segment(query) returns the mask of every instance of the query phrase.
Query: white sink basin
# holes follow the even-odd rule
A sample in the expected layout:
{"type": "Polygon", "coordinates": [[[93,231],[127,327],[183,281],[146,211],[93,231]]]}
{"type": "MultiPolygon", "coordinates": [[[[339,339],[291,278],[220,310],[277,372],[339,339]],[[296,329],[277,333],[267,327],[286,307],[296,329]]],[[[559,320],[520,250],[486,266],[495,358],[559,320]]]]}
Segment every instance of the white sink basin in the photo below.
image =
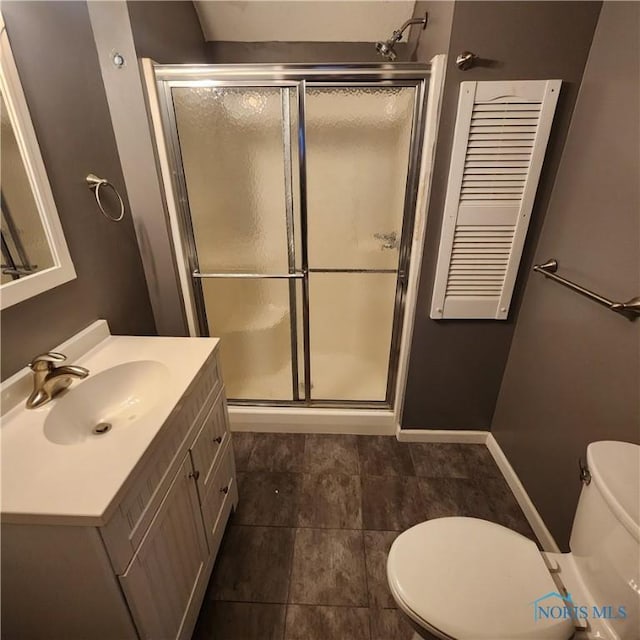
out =
{"type": "Polygon", "coordinates": [[[101,526],[106,523],[135,466],[140,464],[160,430],[176,428],[171,416],[209,358],[213,356],[218,340],[210,338],[110,336],[106,322],[98,321],[55,349],[67,355],[69,362],[86,368],[91,372],[86,379],[73,381],[70,387],[50,402],[34,410],[25,409],[26,400],[33,387],[33,372],[26,367],[0,385],[2,416],[0,424],[0,469],[2,517],[5,523],[74,524],[85,526],[101,526]],[[102,422],[111,425],[102,434],[93,432],[102,422]]]}
{"type": "Polygon", "coordinates": [[[107,369],[89,377],[81,383],[76,383],[62,395],[53,400],[51,409],[44,422],[44,434],[50,442],[62,445],[74,445],[89,441],[118,437],[123,430],[135,428],[136,424],[161,402],[164,390],[170,378],[169,369],[159,361],[144,360],[124,363],[107,369]]]}

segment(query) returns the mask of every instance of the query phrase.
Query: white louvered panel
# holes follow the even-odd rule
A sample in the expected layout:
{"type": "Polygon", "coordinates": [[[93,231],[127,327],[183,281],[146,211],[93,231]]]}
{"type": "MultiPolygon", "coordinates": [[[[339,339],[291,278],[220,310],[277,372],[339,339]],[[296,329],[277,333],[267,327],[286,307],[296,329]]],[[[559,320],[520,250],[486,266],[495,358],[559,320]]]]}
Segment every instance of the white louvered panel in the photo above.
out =
{"type": "Polygon", "coordinates": [[[431,318],[481,318],[506,319],[521,254],[560,87],[560,81],[524,81],[520,82],[463,82],[461,87],[431,312],[431,318]]]}
{"type": "Polygon", "coordinates": [[[514,227],[509,225],[496,225],[489,228],[480,226],[460,225],[455,231],[445,295],[449,297],[472,296],[495,296],[500,294],[507,267],[513,239],[514,227]]]}

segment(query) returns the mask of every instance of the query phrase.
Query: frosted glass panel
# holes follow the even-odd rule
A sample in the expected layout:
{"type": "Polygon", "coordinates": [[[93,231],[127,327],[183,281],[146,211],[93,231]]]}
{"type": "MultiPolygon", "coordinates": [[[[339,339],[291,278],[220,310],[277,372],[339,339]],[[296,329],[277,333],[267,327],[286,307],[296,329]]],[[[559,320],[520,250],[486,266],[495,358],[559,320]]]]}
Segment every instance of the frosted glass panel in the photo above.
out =
{"type": "Polygon", "coordinates": [[[283,280],[271,280],[207,279],[202,281],[205,306],[210,334],[221,338],[221,364],[228,397],[232,399],[251,399],[292,400],[292,390],[290,318],[289,309],[289,283],[283,280]]]}
{"type": "Polygon", "coordinates": [[[310,330],[312,399],[326,399],[372,401],[385,401],[397,274],[358,273],[354,274],[315,274],[310,274],[310,330]]]}
{"type": "Polygon", "coordinates": [[[414,87],[387,87],[383,88],[308,88],[306,103],[307,177],[309,246],[309,265],[314,268],[397,268],[408,167],[415,92],[414,87]]]}
{"type": "Polygon", "coordinates": [[[228,272],[287,273],[288,268],[286,224],[282,94],[279,88],[173,88],[172,93],[195,241],[201,271],[228,272]]]}

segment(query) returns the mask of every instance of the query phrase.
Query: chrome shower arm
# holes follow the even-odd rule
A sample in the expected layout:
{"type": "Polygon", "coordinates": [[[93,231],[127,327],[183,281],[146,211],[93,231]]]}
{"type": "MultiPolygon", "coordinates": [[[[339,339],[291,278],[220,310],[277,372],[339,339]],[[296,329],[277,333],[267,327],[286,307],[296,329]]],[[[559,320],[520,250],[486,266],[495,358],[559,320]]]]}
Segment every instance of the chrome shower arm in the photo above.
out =
{"type": "Polygon", "coordinates": [[[424,18],[411,18],[404,22],[400,29],[394,30],[391,37],[385,41],[380,41],[376,43],[376,50],[384,57],[392,61],[396,60],[396,54],[394,50],[395,44],[400,41],[403,35],[404,31],[413,25],[421,24],[424,30],[425,29],[428,21],[428,13],[425,13],[424,18]]]}
{"type": "Polygon", "coordinates": [[[410,26],[416,24],[421,24],[423,29],[426,29],[428,17],[428,13],[425,13],[425,16],[422,18],[412,18],[405,21],[401,27],[397,30],[393,32],[392,38],[399,42],[405,30],[410,26]]]}

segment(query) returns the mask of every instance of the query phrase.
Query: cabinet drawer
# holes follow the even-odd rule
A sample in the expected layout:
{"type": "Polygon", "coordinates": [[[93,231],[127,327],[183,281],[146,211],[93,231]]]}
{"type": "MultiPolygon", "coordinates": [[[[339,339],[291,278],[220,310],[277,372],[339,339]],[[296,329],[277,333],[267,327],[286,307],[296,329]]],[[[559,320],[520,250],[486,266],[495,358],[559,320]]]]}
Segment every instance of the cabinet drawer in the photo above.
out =
{"type": "Polygon", "coordinates": [[[228,516],[232,507],[238,503],[238,492],[236,480],[233,451],[229,441],[221,455],[220,462],[210,483],[209,489],[202,500],[202,511],[207,538],[211,554],[216,555],[228,516]]]}
{"type": "Polygon", "coordinates": [[[152,445],[138,465],[133,477],[127,482],[128,487],[120,499],[117,507],[106,525],[99,529],[108,552],[116,574],[121,574],[129,563],[157,510],[193,438],[193,434],[198,432],[213,403],[220,394],[222,386],[217,359],[215,351],[204,365],[163,426],[152,445]]]}
{"type": "Polygon", "coordinates": [[[191,448],[194,469],[199,473],[198,484],[201,496],[205,496],[208,492],[214,477],[214,472],[221,452],[225,450],[227,443],[230,439],[228,427],[228,415],[225,396],[223,391],[221,391],[205,419],[204,423],[191,448]]]}

